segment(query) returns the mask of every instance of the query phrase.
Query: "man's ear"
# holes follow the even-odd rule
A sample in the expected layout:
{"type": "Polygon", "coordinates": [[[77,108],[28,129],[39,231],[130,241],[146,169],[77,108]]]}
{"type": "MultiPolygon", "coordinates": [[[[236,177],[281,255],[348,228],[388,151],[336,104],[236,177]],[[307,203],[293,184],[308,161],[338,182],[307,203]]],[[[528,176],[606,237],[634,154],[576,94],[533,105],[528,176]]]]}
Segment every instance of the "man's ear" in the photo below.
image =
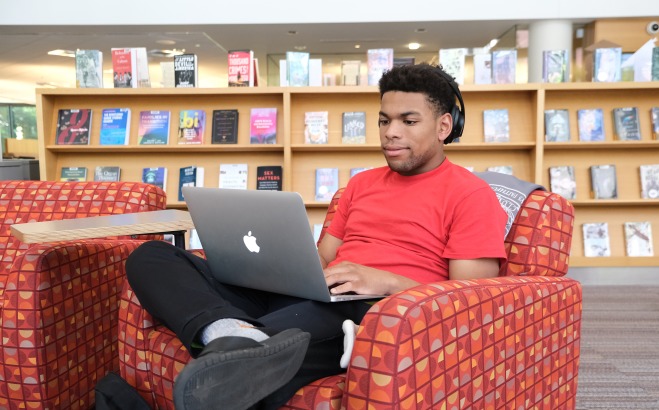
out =
{"type": "Polygon", "coordinates": [[[443,144],[444,140],[451,134],[453,123],[452,117],[450,113],[445,113],[437,119],[437,135],[439,142],[443,144]]]}

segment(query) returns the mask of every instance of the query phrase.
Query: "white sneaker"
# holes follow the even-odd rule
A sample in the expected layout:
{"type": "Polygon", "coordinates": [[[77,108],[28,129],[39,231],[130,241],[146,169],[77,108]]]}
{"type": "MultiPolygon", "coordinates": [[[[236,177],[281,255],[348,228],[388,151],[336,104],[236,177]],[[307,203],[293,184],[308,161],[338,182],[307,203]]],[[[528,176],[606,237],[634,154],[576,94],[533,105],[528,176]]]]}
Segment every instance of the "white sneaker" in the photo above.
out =
{"type": "Polygon", "coordinates": [[[348,319],[343,322],[342,327],[344,334],[344,352],[340,360],[340,367],[346,369],[350,361],[358,327],[353,321],[348,319]]]}

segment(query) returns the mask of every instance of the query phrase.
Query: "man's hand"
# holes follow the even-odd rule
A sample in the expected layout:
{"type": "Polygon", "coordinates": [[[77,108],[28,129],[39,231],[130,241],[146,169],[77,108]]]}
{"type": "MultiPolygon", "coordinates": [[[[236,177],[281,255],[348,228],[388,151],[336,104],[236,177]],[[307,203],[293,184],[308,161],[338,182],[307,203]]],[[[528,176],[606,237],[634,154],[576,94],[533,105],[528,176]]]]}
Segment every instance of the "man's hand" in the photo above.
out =
{"type": "Polygon", "coordinates": [[[358,294],[369,295],[390,295],[418,285],[418,282],[390,272],[372,268],[354,263],[345,261],[337,264],[324,270],[326,282],[332,294],[341,294],[351,292],[358,294]]]}

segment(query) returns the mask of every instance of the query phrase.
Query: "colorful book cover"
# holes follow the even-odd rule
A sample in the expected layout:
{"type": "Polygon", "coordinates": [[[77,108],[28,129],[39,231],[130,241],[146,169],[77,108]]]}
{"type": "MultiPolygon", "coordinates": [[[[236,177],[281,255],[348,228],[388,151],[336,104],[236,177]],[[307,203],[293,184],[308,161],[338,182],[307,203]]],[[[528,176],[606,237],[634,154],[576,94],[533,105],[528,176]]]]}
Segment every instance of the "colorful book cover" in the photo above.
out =
{"type": "Polygon", "coordinates": [[[188,166],[180,168],[179,173],[179,180],[178,201],[184,201],[184,196],[182,192],[182,187],[187,186],[200,187],[204,187],[204,168],[196,166],[188,166]]]}
{"type": "Polygon", "coordinates": [[[640,222],[625,222],[624,224],[626,251],[627,256],[634,257],[649,257],[654,256],[653,249],[653,245],[651,225],[650,221],[644,221],[640,222]]]}
{"type": "Polygon", "coordinates": [[[290,51],[286,53],[286,64],[288,80],[288,86],[296,87],[297,86],[309,86],[309,62],[310,54],[306,52],[290,52],[290,51]]]}
{"type": "Polygon", "coordinates": [[[198,86],[198,69],[197,56],[194,54],[183,54],[174,56],[174,83],[176,88],[190,88],[198,86]]]}
{"type": "Polygon", "coordinates": [[[223,109],[221,110],[214,110],[212,114],[212,125],[211,140],[212,144],[236,144],[238,135],[238,125],[239,113],[237,109],[223,109]]]}
{"type": "Polygon", "coordinates": [[[219,173],[219,188],[232,189],[247,189],[248,173],[248,164],[220,164],[219,173]]]}
{"type": "Polygon", "coordinates": [[[622,47],[614,47],[612,48],[595,48],[594,57],[593,82],[616,82],[621,81],[622,47]]]}
{"type": "Polygon", "coordinates": [[[574,173],[574,166],[553,166],[549,167],[550,187],[551,191],[560,195],[566,199],[571,200],[576,199],[576,181],[574,173]]]}
{"type": "Polygon", "coordinates": [[[366,112],[344,112],[342,115],[342,143],[349,144],[366,144],[366,112]]]}
{"type": "Polygon", "coordinates": [[[557,83],[566,82],[568,79],[568,73],[567,69],[568,55],[567,50],[543,50],[543,82],[548,83],[557,83]]]}
{"type": "Polygon", "coordinates": [[[602,109],[581,109],[577,111],[579,139],[581,141],[604,141],[605,139],[603,123],[603,113],[602,109]]]}
{"type": "Polygon", "coordinates": [[[449,49],[439,49],[439,61],[445,72],[454,78],[456,83],[460,84],[464,84],[465,62],[467,52],[467,48],[453,48],[449,49]]]}
{"type": "Polygon", "coordinates": [[[228,53],[228,87],[249,87],[254,86],[254,79],[255,75],[254,70],[254,59],[252,50],[230,50],[228,53]]]}
{"type": "Polygon", "coordinates": [[[56,140],[56,145],[88,145],[90,141],[92,114],[92,109],[60,109],[58,112],[58,118],[56,140]]]}
{"type": "Polygon", "coordinates": [[[277,140],[277,108],[252,108],[250,114],[250,144],[276,144],[277,140]]]}
{"type": "Polygon", "coordinates": [[[263,190],[282,191],[283,186],[283,182],[282,178],[283,174],[283,168],[280,166],[257,166],[256,185],[256,190],[263,190]]]}
{"type": "Polygon", "coordinates": [[[339,175],[338,168],[317,168],[316,171],[315,196],[315,201],[330,201],[338,189],[339,187],[339,175]]]}
{"type": "Polygon", "coordinates": [[[166,190],[167,174],[167,168],[163,167],[153,167],[151,168],[143,168],[142,177],[142,182],[154,185],[159,187],[164,190],[166,190]]]}
{"type": "Polygon", "coordinates": [[[659,164],[644,164],[639,167],[641,186],[641,197],[644,199],[659,199],[659,164]]]}
{"type": "Polygon", "coordinates": [[[594,199],[615,199],[618,197],[617,190],[617,184],[616,167],[612,164],[607,164],[605,165],[592,165],[590,168],[592,195],[594,199]]]}
{"type": "Polygon", "coordinates": [[[75,55],[76,71],[76,88],[103,88],[103,53],[98,50],[77,50],[75,55]]]}
{"type": "Polygon", "coordinates": [[[638,111],[637,107],[625,107],[621,108],[613,108],[614,126],[616,135],[619,140],[641,140],[641,135],[638,111]]]}
{"type": "Polygon", "coordinates": [[[178,144],[202,144],[204,141],[204,137],[206,117],[204,110],[181,110],[179,114],[178,144]]]}
{"type": "Polygon", "coordinates": [[[120,181],[120,167],[116,166],[96,166],[94,174],[94,181],[120,181]]]}
{"type": "Polygon", "coordinates": [[[491,109],[483,111],[484,137],[484,142],[509,142],[510,138],[509,127],[509,116],[508,109],[491,109]]]}
{"type": "Polygon", "coordinates": [[[313,112],[305,112],[305,122],[304,135],[306,144],[328,144],[328,111],[315,111],[313,112]]]}
{"type": "Polygon", "coordinates": [[[114,88],[136,88],[136,81],[134,77],[136,75],[137,67],[136,55],[134,49],[130,48],[112,48],[111,51],[113,71],[113,80],[114,88]]]}
{"type": "Polygon", "coordinates": [[[103,109],[101,122],[99,143],[102,145],[128,145],[129,141],[130,125],[130,118],[131,110],[128,108],[111,108],[109,109],[103,109]]]}
{"type": "Polygon", "coordinates": [[[367,65],[368,85],[378,85],[380,79],[385,71],[390,70],[393,66],[394,50],[391,48],[387,48],[383,49],[371,49],[367,50],[367,65]]]}
{"type": "Polygon", "coordinates": [[[606,257],[611,256],[610,243],[608,227],[608,223],[605,222],[601,223],[585,223],[582,225],[584,246],[584,256],[589,257],[606,257]]]}
{"type": "Polygon", "coordinates": [[[497,50],[492,52],[492,84],[515,84],[516,78],[517,50],[513,49],[508,50],[497,50]]]}
{"type": "Polygon", "coordinates": [[[140,115],[138,131],[138,145],[167,145],[169,141],[170,121],[170,112],[168,111],[156,110],[158,111],[141,111],[140,115]]]}
{"type": "Polygon", "coordinates": [[[73,182],[78,181],[87,181],[87,167],[62,167],[61,172],[60,181],[69,181],[73,182]]]}
{"type": "Polygon", "coordinates": [[[361,61],[357,60],[345,60],[341,62],[341,84],[347,86],[353,86],[360,85],[360,79],[361,61]]]}
{"type": "Polygon", "coordinates": [[[548,142],[566,142],[571,140],[570,132],[569,113],[567,109],[552,109],[550,110],[545,110],[545,140],[548,142]]]}
{"type": "Polygon", "coordinates": [[[492,70],[491,66],[492,62],[492,55],[488,53],[489,54],[476,54],[473,56],[474,74],[474,84],[492,84],[492,70]]]}

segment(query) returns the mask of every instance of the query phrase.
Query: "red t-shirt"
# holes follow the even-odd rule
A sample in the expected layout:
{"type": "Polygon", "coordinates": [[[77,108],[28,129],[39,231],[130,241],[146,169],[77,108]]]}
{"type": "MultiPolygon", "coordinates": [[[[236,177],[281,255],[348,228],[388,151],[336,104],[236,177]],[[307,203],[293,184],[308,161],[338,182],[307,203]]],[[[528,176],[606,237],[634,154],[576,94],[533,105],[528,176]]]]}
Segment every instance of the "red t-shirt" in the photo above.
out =
{"type": "Polygon", "coordinates": [[[331,266],[342,261],[348,261],[391,272],[407,277],[421,283],[428,283],[448,279],[448,259],[498,258],[505,262],[504,236],[507,217],[500,205],[495,194],[488,184],[464,168],[453,164],[446,159],[439,167],[429,172],[413,176],[403,176],[385,167],[361,172],[351,179],[339,201],[337,212],[328,229],[328,233],[343,241],[331,266]]]}

